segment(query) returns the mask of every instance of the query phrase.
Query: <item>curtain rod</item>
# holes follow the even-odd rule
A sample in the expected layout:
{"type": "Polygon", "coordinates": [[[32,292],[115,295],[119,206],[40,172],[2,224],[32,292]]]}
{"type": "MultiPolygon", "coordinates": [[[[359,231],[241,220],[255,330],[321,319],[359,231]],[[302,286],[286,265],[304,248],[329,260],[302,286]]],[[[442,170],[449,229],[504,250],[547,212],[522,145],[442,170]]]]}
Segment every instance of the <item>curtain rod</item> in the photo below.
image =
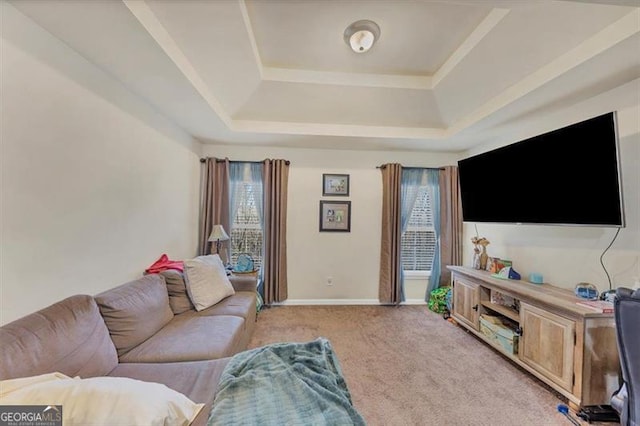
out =
{"type": "MultiPolygon", "coordinates": [[[[241,161],[237,160],[231,161],[230,159],[229,163],[252,163],[259,164],[264,162],[262,161],[241,161]]],[[[200,158],[200,163],[204,163],[206,162],[206,158],[200,158]]],[[[216,162],[220,163],[226,161],[223,159],[216,159],[216,162]]],[[[288,165],[291,163],[289,162],[291,161],[287,160],[284,162],[288,165]]]]}
{"type": "MultiPolygon", "coordinates": [[[[436,167],[438,168],[430,167],[402,167],[403,169],[412,170],[445,170],[445,168],[443,167],[436,167]]],[[[386,168],[386,165],[382,165],[380,166],[376,166],[377,169],[382,169],[386,168]]]]}

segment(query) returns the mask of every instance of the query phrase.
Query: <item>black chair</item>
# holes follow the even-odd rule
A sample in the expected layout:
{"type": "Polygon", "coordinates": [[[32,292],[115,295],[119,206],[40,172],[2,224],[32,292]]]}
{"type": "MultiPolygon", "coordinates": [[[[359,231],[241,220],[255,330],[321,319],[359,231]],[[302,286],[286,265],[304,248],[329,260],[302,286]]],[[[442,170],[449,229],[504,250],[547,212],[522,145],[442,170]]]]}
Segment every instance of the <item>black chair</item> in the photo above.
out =
{"type": "Polygon", "coordinates": [[[620,388],[611,398],[611,406],[619,413],[621,426],[640,426],[640,290],[632,290],[628,288],[617,288],[614,304],[614,311],[617,334],[617,339],[623,382],[620,388]]]}

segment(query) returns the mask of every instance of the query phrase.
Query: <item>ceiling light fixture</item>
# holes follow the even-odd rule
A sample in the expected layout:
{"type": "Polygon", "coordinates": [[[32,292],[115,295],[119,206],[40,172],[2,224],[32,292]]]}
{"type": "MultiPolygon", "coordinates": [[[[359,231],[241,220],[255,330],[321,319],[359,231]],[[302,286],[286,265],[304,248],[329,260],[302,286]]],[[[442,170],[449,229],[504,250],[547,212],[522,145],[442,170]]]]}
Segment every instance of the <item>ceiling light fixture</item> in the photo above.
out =
{"type": "Polygon", "coordinates": [[[375,22],[368,20],[361,20],[353,23],[346,28],[344,32],[344,39],[347,45],[349,45],[354,52],[359,53],[364,53],[371,49],[371,48],[380,36],[380,28],[375,22]]]}

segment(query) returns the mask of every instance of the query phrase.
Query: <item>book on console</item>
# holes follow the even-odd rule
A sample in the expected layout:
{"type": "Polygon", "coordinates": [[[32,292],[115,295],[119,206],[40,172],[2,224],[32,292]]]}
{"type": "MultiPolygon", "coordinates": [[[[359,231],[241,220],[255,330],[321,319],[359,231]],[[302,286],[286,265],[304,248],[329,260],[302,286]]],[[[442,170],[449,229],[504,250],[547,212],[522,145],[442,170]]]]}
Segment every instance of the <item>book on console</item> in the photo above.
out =
{"type": "Polygon", "coordinates": [[[585,300],[583,301],[579,301],[575,303],[579,305],[586,307],[598,312],[605,313],[614,313],[614,307],[613,303],[603,300],[585,300]]]}

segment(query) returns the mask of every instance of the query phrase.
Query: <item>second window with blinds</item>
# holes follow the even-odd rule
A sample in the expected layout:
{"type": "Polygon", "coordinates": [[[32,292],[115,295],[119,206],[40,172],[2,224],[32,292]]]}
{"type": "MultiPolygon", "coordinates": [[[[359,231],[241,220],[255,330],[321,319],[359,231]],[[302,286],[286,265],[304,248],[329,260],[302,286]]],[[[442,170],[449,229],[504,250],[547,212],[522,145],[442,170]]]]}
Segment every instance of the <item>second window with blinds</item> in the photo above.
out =
{"type": "Polygon", "coordinates": [[[418,192],[406,229],[402,236],[401,243],[401,250],[402,268],[407,278],[427,278],[430,274],[435,252],[436,242],[435,230],[434,228],[431,202],[428,189],[426,185],[421,185],[416,188],[418,192]]]}
{"type": "Polygon", "coordinates": [[[231,170],[231,183],[230,187],[231,195],[231,231],[230,235],[231,243],[231,264],[236,265],[239,254],[248,253],[254,259],[254,268],[259,269],[262,263],[263,241],[263,231],[261,223],[263,196],[261,174],[261,170],[256,168],[260,165],[248,163],[233,163],[231,170]],[[252,166],[257,170],[252,170],[252,166]]]}

